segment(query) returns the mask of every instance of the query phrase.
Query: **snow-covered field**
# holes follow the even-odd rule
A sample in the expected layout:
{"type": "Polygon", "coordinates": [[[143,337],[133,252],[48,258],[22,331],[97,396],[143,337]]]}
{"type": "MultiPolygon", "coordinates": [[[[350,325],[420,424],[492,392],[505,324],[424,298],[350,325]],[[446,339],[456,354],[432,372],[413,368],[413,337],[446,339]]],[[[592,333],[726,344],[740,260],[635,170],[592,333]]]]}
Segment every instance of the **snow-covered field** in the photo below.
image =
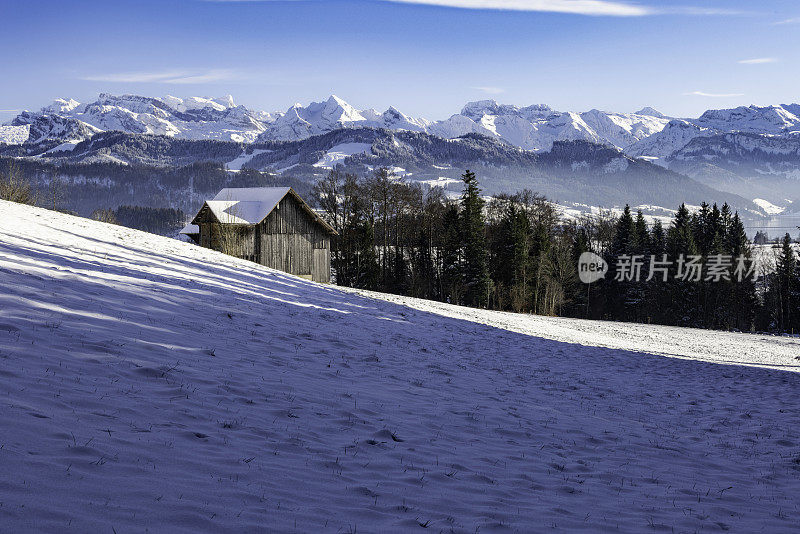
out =
{"type": "Polygon", "coordinates": [[[387,531],[492,532],[560,530],[644,532],[669,531],[791,532],[800,522],[800,380],[795,339],[520,316],[355,292],[319,285],[188,244],[123,228],[0,201],[0,531],[369,532],[387,531]]]}

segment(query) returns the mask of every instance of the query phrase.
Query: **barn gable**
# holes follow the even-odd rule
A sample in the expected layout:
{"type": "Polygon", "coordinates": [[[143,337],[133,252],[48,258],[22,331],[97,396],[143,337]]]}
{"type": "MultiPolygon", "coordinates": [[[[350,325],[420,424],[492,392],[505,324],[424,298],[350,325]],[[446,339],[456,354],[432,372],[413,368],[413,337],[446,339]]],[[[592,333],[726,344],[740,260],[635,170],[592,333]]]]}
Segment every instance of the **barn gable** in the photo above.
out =
{"type": "Polygon", "coordinates": [[[288,188],[230,188],[221,190],[212,200],[206,201],[190,224],[199,228],[199,235],[196,240],[202,246],[219,250],[232,255],[260,263],[266,266],[322,282],[330,282],[330,238],[337,232],[314,211],[305,202],[295,191],[288,188]]]}

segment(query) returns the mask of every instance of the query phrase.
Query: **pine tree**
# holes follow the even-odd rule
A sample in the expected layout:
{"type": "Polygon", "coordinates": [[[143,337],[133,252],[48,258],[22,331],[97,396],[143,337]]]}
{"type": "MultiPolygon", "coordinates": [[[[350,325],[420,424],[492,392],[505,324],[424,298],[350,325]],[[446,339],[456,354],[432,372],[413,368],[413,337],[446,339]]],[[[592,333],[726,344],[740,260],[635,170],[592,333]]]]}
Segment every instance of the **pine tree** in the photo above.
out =
{"type": "MultiPolygon", "coordinates": [[[[668,304],[666,288],[667,284],[664,280],[662,273],[654,271],[651,278],[645,284],[645,303],[643,307],[643,317],[647,322],[666,323],[664,312],[668,304]]],[[[648,267],[648,278],[651,262],[663,262],[666,251],[666,235],[661,220],[655,219],[648,241],[649,245],[646,254],[646,263],[648,267]]],[[[663,264],[659,263],[655,266],[663,267],[663,264]]]]}
{"type": "Polygon", "coordinates": [[[650,244],[648,252],[649,254],[658,256],[661,259],[660,255],[666,253],[666,235],[664,231],[663,226],[660,220],[656,219],[653,225],[650,236],[649,244],[650,244]]]}
{"type": "MultiPolygon", "coordinates": [[[[725,251],[732,256],[735,267],[731,279],[730,297],[728,303],[730,327],[743,331],[749,331],[753,329],[755,317],[758,310],[758,299],[754,280],[750,271],[753,267],[752,249],[743,224],[737,211],[727,226],[725,251]],[[743,261],[744,272],[735,272],[740,261],[743,261]]],[[[723,208],[723,220],[725,211],[727,204],[723,208]]]]}
{"type": "Polygon", "coordinates": [[[516,199],[508,199],[508,204],[499,225],[497,250],[495,262],[495,286],[507,292],[507,301],[515,311],[521,311],[528,306],[530,294],[529,287],[530,252],[530,223],[526,215],[518,206],[516,199]]]}
{"type": "Polygon", "coordinates": [[[632,244],[632,252],[636,254],[647,255],[650,245],[649,239],[650,238],[646,221],[641,210],[637,210],[637,216],[634,223],[634,230],[632,244]]]}
{"type": "Polygon", "coordinates": [[[692,217],[692,230],[698,253],[703,256],[707,256],[711,248],[714,235],[713,221],[712,212],[709,206],[706,202],[702,202],[700,209],[692,217]]]}
{"type": "Polygon", "coordinates": [[[460,304],[463,291],[462,239],[461,234],[461,218],[456,204],[450,203],[447,207],[443,216],[441,242],[441,286],[440,293],[444,301],[460,304]]]}
{"type": "Polygon", "coordinates": [[[488,301],[488,295],[490,287],[490,280],[488,268],[488,255],[486,243],[486,225],[483,212],[484,202],[480,195],[480,190],[475,174],[468,170],[462,176],[464,183],[464,190],[461,201],[462,209],[461,220],[464,256],[464,271],[465,299],[468,304],[477,307],[486,305],[488,301]]]}
{"type": "Polygon", "coordinates": [[[665,315],[669,318],[668,323],[683,326],[697,326],[700,313],[697,304],[697,289],[695,282],[679,279],[677,263],[681,257],[685,259],[698,253],[693,231],[693,219],[686,206],[682,204],[679,208],[667,232],[666,249],[669,259],[673,264],[667,285],[667,293],[665,315]]]}
{"type": "Polygon", "coordinates": [[[635,287],[636,281],[618,279],[615,269],[622,265],[623,261],[632,261],[630,257],[635,253],[637,242],[637,228],[628,205],[626,205],[622,214],[616,222],[614,238],[611,245],[610,254],[607,259],[610,271],[604,284],[606,309],[611,319],[622,320],[634,320],[636,316],[637,298],[635,287]]]}
{"type": "Polygon", "coordinates": [[[777,258],[775,271],[772,277],[772,282],[769,289],[774,325],[779,332],[787,332],[791,330],[796,320],[794,316],[796,304],[793,297],[796,291],[796,283],[797,263],[790,236],[787,232],[782,240],[779,254],[777,258]]]}
{"type": "Polygon", "coordinates": [[[611,252],[612,256],[617,256],[625,254],[629,254],[633,251],[634,247],[636,233],[636,229],[629,205],[626,205],[621,216],[616,223],[615,236],[612,243],[611,252]]]}

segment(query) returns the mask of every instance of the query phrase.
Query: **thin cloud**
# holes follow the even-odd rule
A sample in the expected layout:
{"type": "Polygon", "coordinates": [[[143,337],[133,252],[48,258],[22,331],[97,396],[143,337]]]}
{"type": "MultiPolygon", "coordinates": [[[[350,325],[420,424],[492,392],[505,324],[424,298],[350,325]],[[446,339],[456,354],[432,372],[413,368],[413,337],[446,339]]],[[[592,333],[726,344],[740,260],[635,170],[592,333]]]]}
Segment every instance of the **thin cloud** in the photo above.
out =
{"type": "Polygon", "coordinates": [[[774,25],[783,25],[796,24],[800,24],[800,17],[795,17],[797,18],[791,18],[780,21],[774,23],[774,25]]]}
{"type": "Polygon", "coordinates": [[[672,15],[716,16],[728,16],[751,15],[757,14],[756,12],[752,11],[712,8],[705,8],[686,6],[678,6],[674,7],[653,9],[651,14],[672,15]]]}
{"type": "Polygon", "coordinates": [[[742,93],[711,93],[700,91],[694,91],[692,92],[684,93],[685,96],[697,96],[713,98],[730,98],[746,96],[742,93]]]}
{"type": "Polygon", "coordinates": [[[495,95],[505,93],[505,89],[500,87],[490,86],[479,86],[477,87],[472,87],[472,89],[488,94],[495,95]]]}
{"type": "Polygon", "coordinates": [[[500,10],[541,12],[551,12],[598,16],[636,17],[654,14],[655,10],[647,7],[631,3],[601,0],[382,0],[395,3],[418,4],[467,9],[500,10]]]}
{"type": "MultiPolygon", "coordinates": [[[[653,15],[743,15],[751,12],[736,10],[687,6],[663,7],[646,6],[639,3],[623,0],[376,0],[374,1],[480,10],[496,10],[561,13],[595,16],[637,17],[653,15]]],[[[201,0],[206,2],[219,3],[242,3],[271,2],[279,0],[201,0]]],[[[300,2],[305,0],[281,0],[286,1],[300,2]]]]}
{"type": "Polygon", "coordinates": [[[18,113],[22,111],[18,109],[0,109],[0,113],[18,113]]]}
{"type": "Polygon", "coordinates": [[[182,84],[198,84],[209,83],[219,81],[226,81],[236,79],[238,76],[232,71],[225,69],[217,69],[198,74],[176,77],[166,81],[163,83],[182,84]]]}
{"type": "Polygon", "coordinates": [[[231,80],[237,77],[233,71],[226,69],[212,69],[205,71],[175,70],[171,71],[114,73],[85,76],[79,79],[90,81],[120,83],[151,83],[174,84],[200,84],[231,80]]]}
{"type": "Polygon", "coordinates": [[[765,64],[774,63],[778,62],[778,58],[766,57],[762,58],[744,59],[737,62],[740,64],[765,64]]]}

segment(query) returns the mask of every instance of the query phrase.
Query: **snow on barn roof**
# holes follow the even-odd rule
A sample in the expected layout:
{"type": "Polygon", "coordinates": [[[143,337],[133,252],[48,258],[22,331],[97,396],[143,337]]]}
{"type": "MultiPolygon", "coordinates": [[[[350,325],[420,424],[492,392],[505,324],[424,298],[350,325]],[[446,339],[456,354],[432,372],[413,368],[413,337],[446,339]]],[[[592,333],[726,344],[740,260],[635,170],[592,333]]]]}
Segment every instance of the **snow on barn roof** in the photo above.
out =
{"type": "Polygon", "coordinates": [[[199,226],[195,224],[189,223],[183,227],[183,229],[178,233],[188,235],[195,234],[199,234],[200,232],[199,226]]]}
{"type": "MultiPolygon", "coordinates": [[[[206,201],[205,204],[221,224],[257,224],[264,220],[275,208],[286,195],[291,193],[302,205],[312,217],[325,227],[328,232],[334,234],[338,233],[330,225],[308,206],[304,200],[290,187],[260,187],[256,188],[224,188],[211,200],[206,201]]],[[[191,223],[195,223],[196,217],[191,223]]]]}
{"type": "Polygon", "coordinates": [[[260,188],[224,188],[211,200],[206,203],[214,215],[221,223],[238,224],[256,224],[264,220],[267,216],[290,191],[291,187],[264,187],[260,188]]]}

